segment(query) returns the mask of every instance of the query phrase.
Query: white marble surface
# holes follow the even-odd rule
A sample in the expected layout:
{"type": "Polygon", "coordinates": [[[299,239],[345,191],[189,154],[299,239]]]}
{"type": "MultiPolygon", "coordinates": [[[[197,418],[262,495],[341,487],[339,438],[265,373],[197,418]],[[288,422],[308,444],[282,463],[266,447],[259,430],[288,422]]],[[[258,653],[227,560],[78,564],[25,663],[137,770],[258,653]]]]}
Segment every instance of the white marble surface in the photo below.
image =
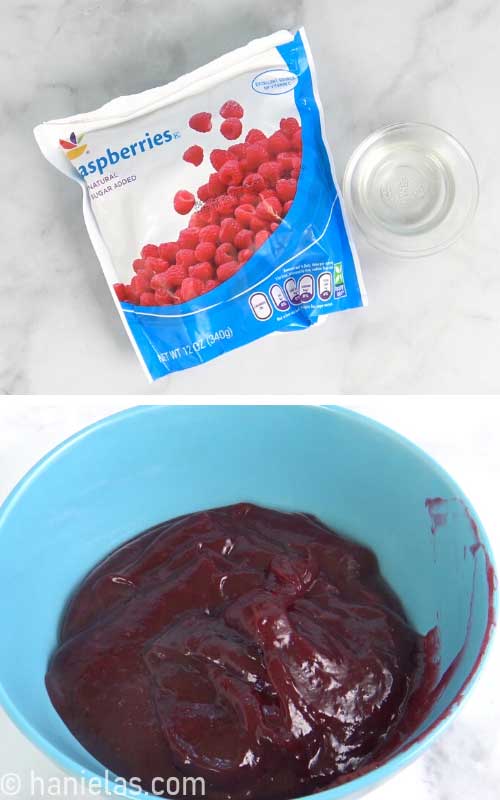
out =
{"type": "Polygon", "coordinates": [[[500,4],[494,0],[251,0],[3,0],[0,9],[0,74],[2,101],[0,110],[1,216],[3,224],[0,278],[0,391],[4,393],[100,393],[147,392],[156,394],[285,392],[394,393],[488,393],[500,390],[500,372],[497,367],[500,324],[499,180],[498,137],[500,118],[498,99],[500,4]],[[39,154],[30,130],[36,122],[94,108],[118,94],[135,92],[167,81],[256,36],[301,24],[306,26],[316,59],[328,128],[340,177],[352,149],[371,131],[384,124],[405,120],[432,122],[452,131],[471,151],[479,171],[482,197],[475,221],[461,241],[446,253],[413,262],[389,258],[360,242],[359,247],[370,300],[369,309],[334,315],[322,326],[297,336],[271,336],[210,363],[148,386],[116,314],[82,222],[79,189],[53,169],[39,154]]]}
{"type": "MultiPolygon", "coordinates": [[[[500,555],[500,514],[498,502],[498,486],[500,474],[500,406],[494,398],[358,398],[336,398],[339,403],[375,418],[410,438],[433,456],[451,473],[471,499],[489,534],[494,550],[500,555]]],[[[375,800],[469,800],[497,800],[500,775],[500,638],[496,636],[490,658],[472,695],[458,716],[432,747],[416,762],[370,795],[375,800]]],[[[48,450],[83,426],[129,405],[125,400],[79,398],[70,404],[48,398],[38,402],[28,398],[2,398],[0,402],[0,502],[26,470],[48,450]]],[[[41,800],[49,795],[40,790],[31,795],[27,789],[31,769],[48,787],[50,777],[61,777],[62,773],[27,741],[0,710],[0,787],[2,774],[17,773],[25,790],[17,796],[41,800]]],[[[65,796],[88,800],[90,795],[70,793],[65,796]]]]}

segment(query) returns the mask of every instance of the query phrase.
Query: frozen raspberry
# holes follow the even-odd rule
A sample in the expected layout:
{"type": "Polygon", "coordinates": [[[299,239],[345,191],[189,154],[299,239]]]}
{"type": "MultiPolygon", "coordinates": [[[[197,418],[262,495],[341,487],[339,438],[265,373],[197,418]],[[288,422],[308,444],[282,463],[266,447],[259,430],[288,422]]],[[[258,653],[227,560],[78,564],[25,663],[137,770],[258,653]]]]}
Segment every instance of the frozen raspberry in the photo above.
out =
{"type": "Polygon", "coordinates": [[[193,208],[195,204],[195,199],[194,195],[190,192],[186,190],[179,190],[174,197],[174,207],[177,213],[184,215],[189,213],[193,208]]]}
{"type": "Polygon", "coordinates": [[[200,243],[205,242],[217,243],[219,236],[220,229],[218,225],[211,224],[204,227],[199,230],[199,239],[200,243]]]}
{"type": "Polygon", "coordinates": [[[237,101],[233,100],[227,100],[222,106],[219,111],[220,115],[224,118],[242,118],[244,115],[244,109],[237,101]]]}
{"type": "Polygon", "coordinates": [[[226,161],[219,171],[218,174],[221,181],[224,185],[240,185],[244,176],[239,163],[238,160],[231,160],[226,161]]]}
{"type": "Polygon", "coordinates": [[[256,233],[260,231],[267,230],[269,222],[265,220],[260,217],[256,214],[254,214],[250,222],[250,229],[256,233]]]}
{"type": "Polygon", "coordinates": [[[239,200],[240,197],[244,190],[243,186],[234,186],[230,185],[226,187],[226,193],[233,198],[237,200],[239,200]]]}
{"type": "Polygon", "coordinates": [[[152,306],[156,305],[155,296],[155,292],[145,292],[140,294],[140,304],[143,306],[152,306]]]}
{"type": "Polygon", "coordinates": [[[238,260],[240,264],[245,263],[251,258],[253,254],[253,250],[251,249],[243,249],[239,251],[238,256],[238,260]]]}
{"type": "Polygon", "coordinates": [[[287,164],[277,158],[276,158],[274,162],[277,165],[278,169],[278,179],[285,177],[288,177],[290,173],[290,169],[288,167],[287,169],[287,164]]]}
{"type": "MultiPolygon", "coordinates": [[[[151,281],[155,274],[155,270],[149,269],[150,268],[145,268],[138,273],[136,274],[140,274],[144,279],[145,280],[151,281]]],[[[165,261],[166,267],[165,265],[165,269],[167,268],[168,264],[167,265],[165,261]]]]}
{"type": "Polygon", "coordinates": [[[209,199],[210,195],[209,187],[208,184],[203,184],[198,188],[197,193],[198,198],[203,202],[205,202],[209,199]]]}
{"type": "Polygon", "coordinates": [[[187,228],[180,231],[178,239],[179,247],[181,248],[194,249],[199,242],[199,234],[198,229],[194,228],[187,228]]]}
{"type": "Polygon", "coordinates": [[[276,222],[272,223],[271,222],[270,229],[271,233],[278,229],[280,223],[276,222]]]}
{"type": "Polygon", "coordinates": [[[245,142],[252,144],[261,141],[266,140],[266,136],[261,130],[257,129],[250,129],[247,134],[245,138],[245,142]]]}
{"type": "Polygon", "coordinates": [[[290,177],[293,179],[298,180],[299,176],[299,170],[297,169],[293,169],[290,174],[290,177]]]}
{"type": "Polygon", "coordinates": [[[254,193],[258,193],[262,191],[266,188],[266,183],[264,179],[261,174],[255,173],[249,173],[245,178],[243,182],[243,187],[254,193]]]}
{"type": "Polygon", "coordinates": [[[148,257],[159,257],[159,251],[158,246],[151,244],[145,244],[141,250],[141,257],[144,259],[148,257]]]}
{"type": "Polygon", "coordinates": [[[283,202],[287,202],[294,199],[296,193],[297,185],[297,180],[290,178],[288,179],[281,179],[276,182],[276,193],[279,199],[283,202]]]}
{"type": "Polygon", "coordinates": [[[222,134],[226,139],[233,140],[238,139],[242,132],[242,124],[239,118],[231,117],[226,119],[221,123],[220,130],[222,134]]]}
{"type": "Polygon", "coordinates": [[[300,128],[299,122],[295,118],[292,117],[288,118],[282,118],[280,122],[280,129],[287,137],[291,138],[296,131],[300,128]]]}
{"type": "Polygon", "coordinates": [[[213,278],[214,274],[214,270],[212,264],[206,260],[205,262],[201,262],[189,267],[188,273],[190,277],[196,278],[203,281],[206,281],[213,278]]]}
{"type": "Polygon", "coordinates": [[[255,193],[247,190],[242,186],[237,187],[231,186],[228,189],[228,194],[236,200],[238,205],[252,204],[255,205],[259,202],[259,196],[255,193]]]}
{"type": "MultiPolygon", "coordinates": [[[[155,272],[159,272],[161,270],[152,269],[149,267],[144,266],[144,269],[140,269],[137,275],[140,275],[143,281],[150,281],[153,276],[155,272]]],[[[165,263],[165,270],[169,265],[167,263],[162,261],[162,264],[165,263]]]]}
{"type": "Polygon", "coordinates": [[[182,281],[188,276],[187,267],[183,265],[177,264],[168,268],[166,272],[165,288],[174,289],[181,285],[182,281]]]}
{"type": "Polygon", "coordinates": [[[259,197],[256,193],[247,191],[240,194],[240,205],[245,205],[249,204],[255,206],[259,203],[259,197]]]}
{"type": "Polygon", "coordinates": [[[282,209],[283,211],[282,204],[277,197],[270,197],[261,201],[256,208],[256,214],[261,218],[268,221],[276,221],[281,219],[282,209]]]}
{"type": "Polygon", "coordinates": [[[204,157],[204,153],[203,148],[198,145],[193,145],[186,149],[183,155],[183,159],[187,162],[192,164],[198,167],[203,161],[204,157]]]}
{"type": "Polygon", "coordinates": [[[258,169],[258,172],[264,179],[269,186],[274,186],[276,183],[280,176],[280,166],[275,162],[271,162],[267,161],[260,165],[258,169]]]}
{"type": "Polygon", "coordinates": [[[251,248],[253,245],[254,237],[252,231],[246,229],[242,229],[235,235],[234,239],[234,243],[235,247],[239,250],[245,250],[251,248]]]}
{"type": "Polygon", "coordinates": [[[213,279],[215,280],[207,280],[205,286],[205,293],[210,291],[220,285],[220,281],[213,279]]]}
{"type": "Polygon", "coordinates": [[[151,280],[151,289],[155,290],[166,290],[171,284],[168,276],[166,272],[155,274],[151,280]]]}
{"type": "Polygon", "coordinates": [[[275,189],[270,188],[266,188],[261,192],[259,194],[259,201],[269,198],[275,197],[276,195],[275,189]]]}
{"type": "Polygon", "coordinates": [[[189,227],[194,227],[201,228],[211,223],[211,216],[210,209],[205,205],[198,211],[193,213],[190,219],[189,223],[189,227]]]}
{"type": "Polygon", "coordinates": [[[213,209],[222,217],[232,216],[237,204],[237,200],[233,197],[227,194],[223,194],[214,201],[213,209]]]}
{"type": "Polygon", "coordinates": [[[132,269],[133,267],[134,272],[138,273],[139,272],[145,268],[145,260],[143,259],[135,259],[132,264],[132,269]]]}
{"type": "Polygon", "coordinates": [[[265,242],[269,238],[270,234],[268,230],[264,230],[257,232],[255,238],[255,243],[256,249],[260,248],[265,242]]]}
{"type": "Polygon", "coordinates": [[[241,265],[239,262],[232,260],[222,263],[217,269],[217,278],[222,282],[227,280],[239,271],[241,265]]]}
{"type": "Polygon", "coordinates": [[[210,157],[210,161],[215,170],[218,171],[227,160],[228,160],[229,156],[228,152],[225,150],[216,148],[211,151],[210,157]]]}
{"type": "Polygon", "coordinates": [[[247,146],[247,149],[245,157],[248,171],[257,170],[260,165],[268,160],[269,156],[266,148],[259,143],[254,143],[247,146]]]}
{"type": "Polygon", "coordinates": [[[210,225],[219,225],[220,221],[220,216],[216,210],[215,203],[218,202],[218,198],[211,198],[205,205],[202,210],[203,212],[203,218],[205,221],[197,227],[204,227],[210,225]]]}
{"type": "Polygon", "coordinates": [[[127,303],[134,303],[135,305],[139,305],[139,301],[140,297],[139,292],[134,291],[134,289],[130,286],[125,286],[125,289],[127,293],[127,303]]]}
{"type": "Polygon", "coordinates": [[[277,131],[271,135],[268,140],[267,145],[268,152],[272,155],[276,156],[279,153],[289,150],[291,145],[290,139],[281,131],[277,131]]]}
{"type": "Polygon", "coordinates": [[[247,227],[250,225],[252,219],[255,215],[255,207],[250,204],[242,204],[237,207],[234,212],[234,217],[242,226],[247,227]]]}
{"type": "Polygon", "coordinates": [[[122,283],[115,283],[114,286],[115,293],[120,302],[125,302],[127,298],[127,290],[126,286],[122,283]]]}
{"type": "Polygon", "coordinates": [[[234,239],[237,234],[242,230],[242,226],[238,220],[233,218],[227,218],[222,220],[220,228],[220,242],[223,243],[229,242],[234,244],[234,239]]]}
{"type": "Polygon", "coordinates": [[[293,201],[291,200],[287,202],[286,202],[283,207],[283,216],[285,216],[289,211],[293,203],[293,201]]]}
{"type": "Polygon", "coordinates": [[[182,302],[187,302],[197,297],[203,293],[204,287],[203,281],[192,277],[187,277],[182,282],[180,290],[180,295],[182,302]]]}
{"type": "Polygon", "coordinates": [[[133,277],[130,284],[132,289],[135,293],[140,294],[149,290],[150,288],[150,277],[146,275],[142,271],[133,277]]]}
{"type": "Polygon", "coordinates": [[[172,294],[169,290],[165,289],[159,289],[155,291],[155,305],[163,306],[164,305],[172,305],[172,294]]]}
{"type": "Polygon", "coordinates": [[[134,291],[131,285],[126,287],[126,301],[135,305],[139,305],[140,301],[140,294],[134,291]]]}
{"type": "Polygon", "coordinates": [[[217,248],[215,256],[215,263],[219,266],[224,263],[228,261],[233,261],[236,257],[236,250],[232,244],[228,243],[223,243],[217,248]]]}
{"type": "Polygon", "coordinates": [[[175,262],[175,257],[178,250],[179,246],[177,242],[167,242],[159,245],[159,253],[160,257],[171,264],[175,262]]]}
{"type": "Polygon", "coordinates": [[[246,155],[247,145],[244,143],[238,143],[233,145],[229,146],[227,151],[231,158],[239,160],[245,159],[246,155]]]}
{"type": "Polygon", "coordinates": [[[208,184],[210,197],[214,198],[225,192],[226,188],[226,184],[222,182],[219,173],[212,173],[209,177],[208,184]]]}
{"type": "Polygon", "coordinates": [[[195,254],[197,261],[201,262],[210,261],[214,258],[216,249],[216,244],[208,241],[202,241],[195,249],[195,254]]]}
{"type": "Polygon", "coordinates": [[[302,133],[301,129],[299,129],[293,134],[292,141],[292,146],[295,151],[301,151],[302,149],[302,133]]]}
{"type": "Polygon", "coordinates": [[[139,259],[135,259],[132,263],[132,268],[134,272],[138,274],[146,268],[145,261],[145,259],[137,258],[139,259]]]}
{"type": "Polygon", "coordinates": [[[200,112],[193,115],[189,120],[189,126],[193,129],[198,132],[205,133],[210,131],[212,127],[212,115],[207,112],[200,112]]]}
{"type": "Polygon", "coordinates": [[[183,248],[178,251],[176,255],[176,264],[181,265],[187,268],[196,262],[196,258],[195,256],[194,249],[187,248],[183,248]]]}
{"type": "Polygon", "coordinates": [[[281,174],[284,175],[292,170],[294,166],[293,160],[296,156],[296,154],[292,152],[281,152],[276,157],[276,161],[280,164],[281,170],[281,174]]]}
{"type": "Polygon", "coordinates": [[[152,275],[158,272],[162,272],[167,269],[168,265],[168,261],[160,258],[150,257],[146,258],[144,263],[145,265],[143,272],[148,272],[152,275]]]}

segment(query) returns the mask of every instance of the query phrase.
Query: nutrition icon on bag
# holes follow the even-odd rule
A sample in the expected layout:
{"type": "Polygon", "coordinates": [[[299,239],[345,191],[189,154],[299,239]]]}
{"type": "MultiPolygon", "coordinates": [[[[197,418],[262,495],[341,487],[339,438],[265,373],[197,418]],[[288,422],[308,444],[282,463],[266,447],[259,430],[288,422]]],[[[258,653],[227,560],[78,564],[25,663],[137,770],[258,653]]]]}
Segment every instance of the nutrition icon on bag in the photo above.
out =
{"type": "Polygon", "coordinates": [[[289,309],[290,305],[285,296],[281,287],[277,283],[270,288],[270,295],[277,309],[281,311],[285,311],[289,309]]]}
{"type": "Polygon", "coordinates": [[[333,291],[333,287],[332,274],[329,272],[324,272],[318,276],[317,280],[318,288],[318,296],[324,301],[328,300],[332,297],[333,291]]]}

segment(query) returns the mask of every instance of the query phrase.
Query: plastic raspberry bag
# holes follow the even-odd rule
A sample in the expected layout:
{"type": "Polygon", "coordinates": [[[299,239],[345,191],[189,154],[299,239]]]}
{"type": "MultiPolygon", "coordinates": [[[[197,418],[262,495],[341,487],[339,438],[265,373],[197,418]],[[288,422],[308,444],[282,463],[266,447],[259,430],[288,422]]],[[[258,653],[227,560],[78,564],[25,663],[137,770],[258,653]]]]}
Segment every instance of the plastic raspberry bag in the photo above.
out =
{"type": "Polygon", "coordinates": [[[96,111],[42,124],[33,131],[43,153],[54,166],[81,185],[86,226],[132,343],[149,377],[153,379],[200,364],[272,332],[308,328],[326,314],[365,305],[366,299],[358,262],[346,225],[326,141],[311,54],[303,29],[294,35],[286,31],[252,42],[169,84],[135,95],[117,98],[96,111]]]}

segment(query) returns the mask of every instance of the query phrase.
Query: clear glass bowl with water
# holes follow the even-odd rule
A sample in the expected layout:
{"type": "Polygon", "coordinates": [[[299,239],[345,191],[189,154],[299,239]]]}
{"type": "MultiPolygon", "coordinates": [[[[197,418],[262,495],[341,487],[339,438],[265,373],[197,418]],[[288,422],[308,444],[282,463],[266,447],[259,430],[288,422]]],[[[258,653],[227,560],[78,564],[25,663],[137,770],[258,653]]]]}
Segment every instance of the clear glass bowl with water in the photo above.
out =
{"type": "Polygon", "coordinates": [[[478,203],[479,187],[477,172],[470,156],[462,145],[450,134],[435,126],[419,123],[402,123],[383,128],[373,133],[355,150],[348,163],[343,182],[343,196],[349,215],[371,244],[394,255],[412,257],[428,255],[441,251],[457,240],[474,215],[478,203]]]}

